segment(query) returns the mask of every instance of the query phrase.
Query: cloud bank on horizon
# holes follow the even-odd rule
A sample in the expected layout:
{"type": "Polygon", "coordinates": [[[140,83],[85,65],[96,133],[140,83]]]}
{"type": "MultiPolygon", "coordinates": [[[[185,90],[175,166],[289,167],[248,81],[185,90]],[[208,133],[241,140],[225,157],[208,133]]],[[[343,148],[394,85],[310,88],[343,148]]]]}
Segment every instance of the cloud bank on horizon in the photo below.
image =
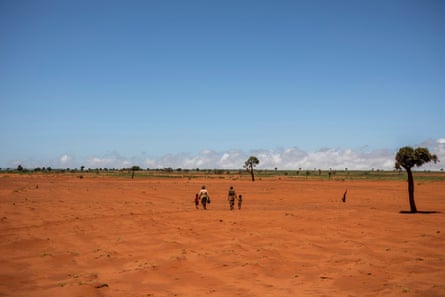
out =
{"type": "MultiPolygon", "coordinates": [[[[385,149],[369,150],[365,148],[359,149],[347,149],[325,148],[315,151],[305,151],[295,147],[289,147],[272,150],[258,149],[247,152],[240,150],[231,150],[219,152],[211,150],[204,150],[197,154],[184,153],[172,154],[167,154],[160,157],[132,156],[132,157],[123,156],[116,152],[102,156],[92,156],[80,161],[74,156],[63,154],[58,158],[45,164],[33,161],[14,161],[14,166],[20,165],[30,168],[50,166],[56,168],[78,168],[82,166],[89,168],[126,168],[136,165],[144,169],[180,168],[185,169],[240,169],[249,156],[254,155],[261,161],[257,169],[277,169],[281,170],[312,169],[319,169],[326,170],[330,169],[341,170],[368,170],[372,169],[389,170],[394,170],[394,160],[397,150],[385,149]]],[[[427,147],[431,153],[436,154],[439,159],[439,163],[427,163],[418,170],[440,170],[444,167],[440,160],[445,160],[445,137],[435,140],[427,140],[412,147],[427,147]]]]}

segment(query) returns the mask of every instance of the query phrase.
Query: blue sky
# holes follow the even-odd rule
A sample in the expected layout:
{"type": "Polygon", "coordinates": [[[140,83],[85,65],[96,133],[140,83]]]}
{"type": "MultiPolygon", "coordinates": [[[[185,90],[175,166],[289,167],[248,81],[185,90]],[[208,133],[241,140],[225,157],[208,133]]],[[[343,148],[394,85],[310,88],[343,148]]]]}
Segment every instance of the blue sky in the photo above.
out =
{"type": "Polygon", "coordinates": [[[58,0],[26,1],[0,0],[0,168],[14,167],[21,163],[25,167],[49,166],[58,167],[120,167],[137,164],[143,167],[236,168],[251,154],[260,155],[260,167],[299,168],[392,168],[395,153],[399,147],[407,145],[426,145],[445,161],[445,2],[440,0],[412,1],[225,1],[78,1],[58,0]]]}

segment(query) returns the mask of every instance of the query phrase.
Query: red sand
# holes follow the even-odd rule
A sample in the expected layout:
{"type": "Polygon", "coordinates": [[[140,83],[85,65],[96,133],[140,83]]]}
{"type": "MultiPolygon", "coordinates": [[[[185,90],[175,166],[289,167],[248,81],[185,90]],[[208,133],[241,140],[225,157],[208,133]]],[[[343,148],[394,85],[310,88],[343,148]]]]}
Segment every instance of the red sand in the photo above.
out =
{"type": "Polygon", "coordinates": [[[74,176],[20,175],[0,175],[0,296],[208,296],[430,296],[445,296],[445,182],[416,183],[416,201],[419,210],[438,211],[431,214],[400,214],[399,210],[409,210],[406,182],[386,181],[333,181],[293,179],[233,180],[228,178],[202,179],[130,179],[86,176],[83,180],[74,176]],[[207,211],[194,209],[194,196],[204,182],[213,200],[207,211]],[[230,211],[226,195],[230,184],[245,198],[242,210],[230,211]],[[340,201],[346,187],[348,191],[346,204],[340,201]]]}

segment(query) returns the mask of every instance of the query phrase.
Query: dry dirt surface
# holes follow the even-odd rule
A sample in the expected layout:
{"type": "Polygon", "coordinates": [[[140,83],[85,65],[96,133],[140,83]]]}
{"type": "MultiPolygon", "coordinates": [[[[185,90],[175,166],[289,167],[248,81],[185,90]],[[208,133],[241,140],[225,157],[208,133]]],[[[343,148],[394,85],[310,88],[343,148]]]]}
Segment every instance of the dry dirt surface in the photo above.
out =
{"type": "Polygon", "coordinates": [[[401,214],[400,210],[408,210],[407,183],[400,181],[340,181],[267,178],[255,181],[225,177],[211,178],[137,178],[133,180],[127,178],[86,176],[82,179],[73,175],[0,175],[0,296],[85,296],[153,297],[168,296],[341,296],[445,296],[445,182],[416,182],[416,200],[418,209],[435,213],[401,214]],[[195,209],[194,197],[203,183],[207,186],[212,200],[207,210],[195,209]],[[231,185],[245,198],[241,209],[229,210],[227,191],[231,185]],[[341,199],[346,188],[348,192],[345,204],[341,199]]]}

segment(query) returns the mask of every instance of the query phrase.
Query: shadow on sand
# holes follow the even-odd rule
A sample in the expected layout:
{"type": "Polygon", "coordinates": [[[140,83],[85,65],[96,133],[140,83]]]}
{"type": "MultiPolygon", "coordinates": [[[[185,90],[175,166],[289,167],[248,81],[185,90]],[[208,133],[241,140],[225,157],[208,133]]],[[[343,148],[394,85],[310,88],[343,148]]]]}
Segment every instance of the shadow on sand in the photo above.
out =
{"type": "Polygon", "coordinates": [[[407,211],[400,211],[401,214],[436,214],[441,212],[439,211],[419,211],[415,212],[407,211]]]}

